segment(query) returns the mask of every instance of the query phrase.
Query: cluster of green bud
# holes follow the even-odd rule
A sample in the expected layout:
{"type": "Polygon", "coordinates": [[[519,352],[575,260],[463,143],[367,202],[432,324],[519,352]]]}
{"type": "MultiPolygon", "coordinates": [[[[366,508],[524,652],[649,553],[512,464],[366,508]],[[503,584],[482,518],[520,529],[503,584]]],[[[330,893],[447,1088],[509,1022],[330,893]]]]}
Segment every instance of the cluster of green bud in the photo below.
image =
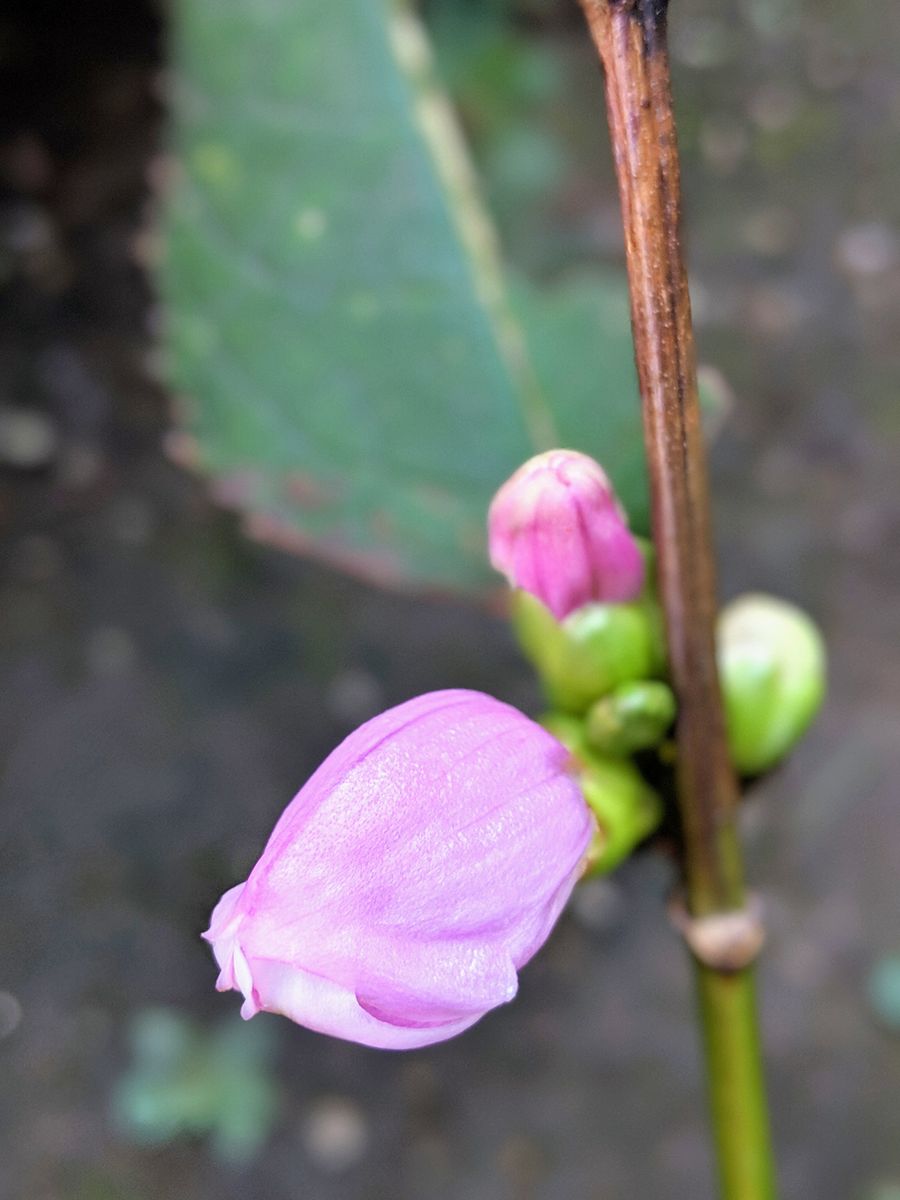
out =
{"type": "MultiPolygon", "coordinates": [[[[512,586],[512,623],[522,649],[537,670],[551,710],[542,722],[570,751],[586,799],[597,819],[598,831],[590,854],[594,872],[611,871],[659,826],[663,803],[644,776],[664,778],[678,751],[669,734],[677,719],[677,700],[668,682],[663,619],[657,593],[654,548],[628,530],[627,518],[599,464],[579,452],[561,449],[540,454],[523,465],[499,490],[491,506],[488,523],[491,560],[512,586]]],[[[812,621],[796,607],[769,597],[751,594],[728,605],[720,614],[717,631],[717,657],[729,744],[736,769],[749,777],[775,766],[797,742],[821,705],[825,688],[825,655],[822,640],[812,621]]]]}
{"type": "MultiPolygon", "coordinates": [[[[522,590],[513,594],[513,625],[523,650],[537,670],[552,711],[543,718],[543,724],[571,750],[585,797],[598,820],[598,833],[591,851],[590,869],[595,873],[612,870],[659,826],[664,804],[633,760],[633,755],[653,753],[670,762],[675,751],[669,737],[677,716],[676,699],[667,681],[662,618],[656,598],[651,556],[647,555],[647,584],[638,599],[624,604],[588,603],[558,622],[539,600],[522,590]]],[[[792,605],[763,595],[748,595],[727,606],[720,614],[717,633],[718,662],[730,749],[738,772],[748,777],[772,768],[789,752],[807,728],[821,704],[825,688],[825,655],[822,639],[811,619],[792,605]]]]}
{"type": "Polygon", "coordinates": [[[675,698],[665,681],[666,661],[662,615],[656,598],[653,549],[648,543],[636,538],[645,562],[644,585],[639,596],[627,603],[587,603],[558,621],[536,597],[522,590],[513,594],[512,623],[523,650],[536,668],[552,710],[542,722],[571,751],[584,797],[597,819],[597,830],[589,852],[587,873],[600,874],[613,870],[661,824],[663,801],[631,759],[632,754],[660,746],[675,718],[675,698]]]}

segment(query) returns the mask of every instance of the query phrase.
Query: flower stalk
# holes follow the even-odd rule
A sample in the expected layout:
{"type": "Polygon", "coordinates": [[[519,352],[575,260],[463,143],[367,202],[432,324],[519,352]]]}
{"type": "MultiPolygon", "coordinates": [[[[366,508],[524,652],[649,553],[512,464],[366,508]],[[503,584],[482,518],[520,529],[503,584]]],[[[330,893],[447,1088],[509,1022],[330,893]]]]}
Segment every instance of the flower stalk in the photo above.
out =
{"type": "MultiPolygon", "coordinates": [[[[622,205],[636,359],[643,407],[660,595],[664,612],[672,685],[677,698],[677,785],[682,832],[685,888],[690,917],[698,920],[741,912],[746,906],[741,852],[736,819],[740,788],[729,755],[715,653],[716,590],[705,452],[701,430],[689,293],[680,240],[680,175],[666,41],[667,0],[580,0],[605,70],[607,110],[622,205]]],[[[707,1070],[723,1200],[773,1200],[775,1188],[751,965],[731,970],[695,958],[707,1070]]]]}

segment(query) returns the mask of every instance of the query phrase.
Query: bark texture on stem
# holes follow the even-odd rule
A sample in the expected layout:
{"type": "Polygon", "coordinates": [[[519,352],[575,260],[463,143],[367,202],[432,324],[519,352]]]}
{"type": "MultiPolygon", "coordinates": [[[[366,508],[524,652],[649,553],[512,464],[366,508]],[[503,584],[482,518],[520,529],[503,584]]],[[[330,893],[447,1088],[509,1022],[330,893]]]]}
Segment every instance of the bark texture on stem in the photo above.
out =
{"type": "MultiPolygon", "coordinates": [[[[665,614],[672,683],[678,698],[678,794],[683,840],[685,889],[694,935],[753,930],[750,910],[746,911],[741,856],[736,824],[738,785],[728,752],[715,657],[716,592],[705,452],[700,424],[689,295],[680,241],[680,178],[666,44],[667,0],[580,0],[605,68],[608,113],[622,204],[636,356],[642,400],[661,597],[665,614]]],[[[775,1184],[752,973],[746,957],[707,959],[694,958],[722,1196],[727,1200],[774,1200],[775,1184]]]]}
{"type": "Polygon", "coordinates": [[[636,356],[642,401],[661,596],[665,613],[672,683],[678,699],[678,786],[683,830],[688,904],[696,917],[743,907],[743,881],[735,825],[739,789],[728,753],[714,649],[716,598],[705,455],[700,420],[689,294],[680,243],[680,179],[666,44],[666,3],[662,0],[581,0],[605,68],[608,113],[622,203],[636,356]]]}

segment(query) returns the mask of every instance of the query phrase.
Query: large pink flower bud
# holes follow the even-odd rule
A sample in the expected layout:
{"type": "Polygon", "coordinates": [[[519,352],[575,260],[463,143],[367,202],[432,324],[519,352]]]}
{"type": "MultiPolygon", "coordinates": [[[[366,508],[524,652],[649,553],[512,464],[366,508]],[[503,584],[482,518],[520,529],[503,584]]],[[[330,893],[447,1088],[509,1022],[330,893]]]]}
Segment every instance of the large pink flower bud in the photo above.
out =
{"type": "Polygon", "coordinates": [[[221,971],[216,987],[242,991],[245,1019],[262,1010],[281,1013],[313,1029],[377,1047],[410,1048],[441,1041],[459,1033],[517,992],[517,971],[544,943],[576,882],[593,831],[593,819],[568,768],[568,752],[554,737],[513,708],[478,692],[451,690],[427,694],[385,712],[356,730],[334,750],[285,810],[247,881],[227,892],[216,906],[208,933],[221,971]]]}
{"type": "Polygon", "coordinates": [[[490,561],[512,584],[534,595],[560,620],[589,601],[616,603],[634,600],[643,587],[644,563],[638,544],[628,529],[626,517],[602,468],[588,456],[574,451],[553,450],[531,458],[499,489],[490,507],[488,522],[490,561]]]}

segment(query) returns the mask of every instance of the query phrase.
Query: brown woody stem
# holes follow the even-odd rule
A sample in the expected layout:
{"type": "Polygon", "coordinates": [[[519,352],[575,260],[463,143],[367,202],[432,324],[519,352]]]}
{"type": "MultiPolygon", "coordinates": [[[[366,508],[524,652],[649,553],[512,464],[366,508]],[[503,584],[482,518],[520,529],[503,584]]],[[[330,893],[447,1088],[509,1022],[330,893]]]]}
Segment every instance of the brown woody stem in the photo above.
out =
{"type": "MultiPolygon", "coordinates": [[[[683,842],[685,888],[691,917],[702,919],[741,911],[745,904],[742,861],[736,821],[739,790],[727,745],[715,654],[716,589],[705,451],[700,423],[690,299],[680,241],[680,175],[666,42],[667,0],[581,0],[606,76],[607,109],[622,205],[636,361],[642,398],[660,591],[665,617],[672,684],[678,699],[678,793],[683,842]]],[[[775,1191],[750,967],[728,972],[698,963],[698,981],[723,1196],[730,1200],[770,1200],[775,1191]]]]}
{"type": "Polygon", "coordinates": [[[653,0],[583,0],[591,30],[605,66],[608,113],[622,202],[636,358],[641,391],[661,596],[665,612],[672,683],[678,699],[678,768],[689,906],[695,917],[743,906],[743,887],[740,852],[735,825],[739,790],[727,748],[714,649],[716,598],[705,454],[700,423],[689,293],[679,238],[680,198],[679,166],[665,40],[665,5],[653,0]]]}

